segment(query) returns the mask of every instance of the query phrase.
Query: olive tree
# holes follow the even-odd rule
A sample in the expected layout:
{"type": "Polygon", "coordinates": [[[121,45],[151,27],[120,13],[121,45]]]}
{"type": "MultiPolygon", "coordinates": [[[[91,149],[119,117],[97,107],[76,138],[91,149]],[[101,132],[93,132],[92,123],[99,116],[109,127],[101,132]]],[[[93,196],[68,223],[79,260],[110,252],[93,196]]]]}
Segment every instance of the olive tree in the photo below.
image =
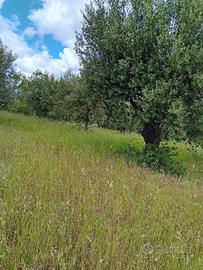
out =
{"type": "Polygon", "coordinates": [[[14,97],[15,93],[15,84],[17,81],[17,75],[15,72],[14,66],[14,62],[16,58],[11,51],[7,49],[7,47],[3,44],[1,40],[0,41],[0,109],[7,109],[9,105],[14,97]]]}
{"type": "Polygon", "coordinates": [[[146,144],[159,146],[162,139],[170,134],[177,138],[192,138],[199,133],[198,122],[201,116],[201,110],[203,103],[203,0],[93,0],[85,9],[83,13],[83,23],[81,31],[76,34],[76,51],[79,56],[82,67],[82,73],[89,86],[89,95],[95,95],[103,99],[111,100],[118,98],[130,104],[134,112],[137,124],[146,144]]]}

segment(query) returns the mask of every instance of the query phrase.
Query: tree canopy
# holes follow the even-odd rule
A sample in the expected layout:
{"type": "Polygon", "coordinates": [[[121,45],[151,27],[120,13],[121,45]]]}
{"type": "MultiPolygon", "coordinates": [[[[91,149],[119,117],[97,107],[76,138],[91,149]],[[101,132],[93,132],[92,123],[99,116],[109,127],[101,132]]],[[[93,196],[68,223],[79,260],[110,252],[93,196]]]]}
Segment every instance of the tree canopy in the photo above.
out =
{"type": "Polygon", "coordinates": [[[11,51],[7,49],[7,47],[3,44],[1,40],[0,41],[0,109],[6,109],[10,103],[12,98],[14,97],[14,92],[15,90],[14,85],[16,81],[16,74],[14,68],[14,62],[16,58],[11,51]]]}
{"type": "Polygon", "coordinates": [[[201,0],[94,0],[88,5],[83,13],[83,23],[82,30],[77,34],[76,49],[82,65],[82,75],[85,79],[90,94],[102,100],[111,100],[119,98],[131,106],[135,114],[135,120],[138,124],[139,129],[147,144],[159,145],[162,139],[172,134],[176,138],[193,138],[199,133],[199,122],[202,114],[201,110],[203,103],[203,1],[201,0]]]}

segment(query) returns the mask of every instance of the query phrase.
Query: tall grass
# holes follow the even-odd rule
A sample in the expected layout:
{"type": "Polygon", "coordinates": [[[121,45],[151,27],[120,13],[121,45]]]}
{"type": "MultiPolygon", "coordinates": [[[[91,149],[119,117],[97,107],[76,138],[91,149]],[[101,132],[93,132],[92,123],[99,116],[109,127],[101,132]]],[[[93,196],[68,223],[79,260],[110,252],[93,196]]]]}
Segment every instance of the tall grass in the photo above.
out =
{"type": "Polygon", "coordinates": [[[144,141],[136,134],[121,134],[107,130],[94,129],[87,133],[73,125],[0,112],[0,223],[0,269],[127,269],[167,269],[171,270],[200,269],[203,263],[202,239],[203,227],[203,187],[194,183],[203,179],[201,149],[196,153],[187,152],[184,146],[180,145],[179,159],[187,165],[189,169],[188,179],[181,180],[156,173],[133,166],[128,166],[124,158],[119,154],[121,147],[126,147],[130,143],[141,150],[144,141]]]}

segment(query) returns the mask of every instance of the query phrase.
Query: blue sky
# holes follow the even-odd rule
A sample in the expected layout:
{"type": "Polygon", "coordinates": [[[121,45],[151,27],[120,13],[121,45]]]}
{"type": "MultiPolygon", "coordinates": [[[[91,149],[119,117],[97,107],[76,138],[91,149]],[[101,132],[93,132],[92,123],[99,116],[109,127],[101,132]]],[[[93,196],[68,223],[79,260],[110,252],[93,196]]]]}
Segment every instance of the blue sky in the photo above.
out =
{"type": "Polygon", "coordinates": [[[50,73],[59,74],[70,68],[75,72],[78,72],[79,68],[79,61],[74,51],[75,31],[80,29],[81,25],[81,11],[89,0],[0,0],[0,38],[18,57],[16,61],[16,65],[18,69],[25,74],[29,75],[37,69],[50,72],[50,73]]]}

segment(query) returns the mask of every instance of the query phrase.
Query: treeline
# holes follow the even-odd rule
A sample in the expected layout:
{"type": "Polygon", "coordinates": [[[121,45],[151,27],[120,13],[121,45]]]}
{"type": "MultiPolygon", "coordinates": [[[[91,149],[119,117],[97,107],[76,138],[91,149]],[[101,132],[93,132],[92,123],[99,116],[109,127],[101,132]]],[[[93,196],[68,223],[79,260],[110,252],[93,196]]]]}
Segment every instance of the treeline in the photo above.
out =
{"type": "Polygon", "coordinates": [[[56,78],[52,75],[37,70],[33,75],[27,78],[22,76],[13,100],[9,105],[9,110],[20,113],[29,114],[52,119],[74,122],[84,125],[86,129],[91,125],[98,125],[99,127],[103,127],[120,130],[120,131],[131,130],[134,128],[131,114],[129,106],[116,100],[110,104],[109,102],[101,101],[94,101],[89,97],[85,96],[84,88],[82,79],[79,75],[75,75],[70,71],[65,72],[60,78],[56,78]]]}
{"type": "Polygon", "coordinates": [[[87,129],[91,125],[96,125],[100,127],[115,129],[121,131],[131,130],[135,129],[135,125],[133,123],[133,119],[130,108],[127,104],[116,99],[109,102],[100,99],[100,100],[93,99],[92,96],[86,96],[84,82],[80,75],[75,75],[69,70],[57,78],[50,74],[39,71],[34,72],[31,76],[27,78],[21,75],[21,78],[13,101],[10,105],[10,111],[34,115],[47,118],[72,122],[75,122],[82,125],[87,129]]]}
{"type": "Polygon", "coordinates": [[[99,98],[87,93],[85,84],[83,78],[79,75],[74,75],[70,69],[58,78],[51,74],[45,72],[39,71],[34,72],[31,76],[27,77],[20,73],[16,72],[14,64],[16,57],[1,42],[0,45],[0,66],[1,70],[0,85],[0,109],[20,113],[58,120],[74,122],[83,125],[86,129],[92,125],[123,131],[130,130],[135,130],[135,125],[133,122],[133,117],[130,106],[126,102],[122,102],[116,98],[111,101],[99,98]]]}

